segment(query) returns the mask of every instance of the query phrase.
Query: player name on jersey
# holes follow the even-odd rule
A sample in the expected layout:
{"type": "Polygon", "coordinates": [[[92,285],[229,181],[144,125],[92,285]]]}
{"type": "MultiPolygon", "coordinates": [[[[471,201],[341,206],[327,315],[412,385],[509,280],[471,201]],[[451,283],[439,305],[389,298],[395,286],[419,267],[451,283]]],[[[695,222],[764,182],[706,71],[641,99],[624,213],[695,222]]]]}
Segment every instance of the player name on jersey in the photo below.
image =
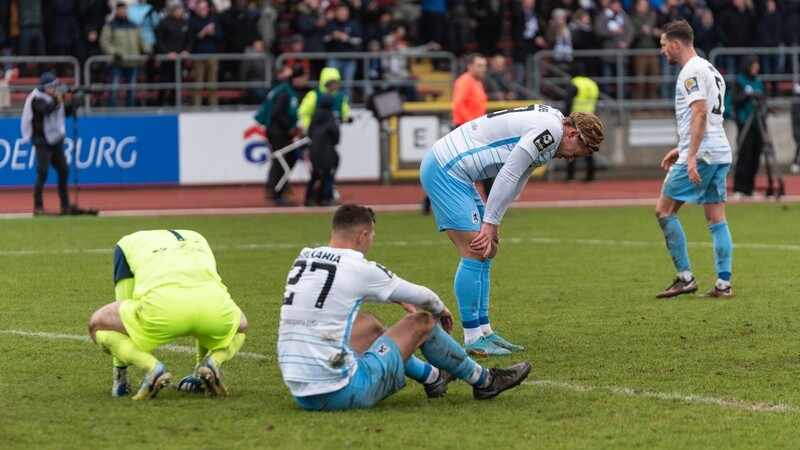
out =
{"type": "Polygon", "coordinates": [[[314,249],[301,252],[299,258],[302,259],[307,258],[311,258],[320,259],[336,263],[340,263],[341,255],[314,249]]]}

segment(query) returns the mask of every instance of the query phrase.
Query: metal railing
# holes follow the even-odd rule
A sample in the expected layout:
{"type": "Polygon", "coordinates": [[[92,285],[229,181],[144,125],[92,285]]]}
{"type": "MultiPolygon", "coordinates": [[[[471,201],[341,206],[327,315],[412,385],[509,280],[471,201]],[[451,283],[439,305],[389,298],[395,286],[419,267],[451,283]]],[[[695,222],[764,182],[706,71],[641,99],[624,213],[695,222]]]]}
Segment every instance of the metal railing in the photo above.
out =
{"type": "MultiPolygon", "coordinates": [[[[300,53],[282,53],[275,60],[275,66],[280,67],[289,59],[310,60],[347,59],[360,61],[362,78],[351,80],[343,80],[343,88],[350,89],[357,87],[361,88],[368,92],[373,92],[384,86],[391,86],[393,83],[383,80],[373,80],[369,77],[370,71],[370,62],[375,58],[383,58],[388,55],[384,52],[304,52],[300,53]]],[[[395,55],[406,59],[406,65],[410,68],[412,59],[421,58],[426,58],[434,61],[438,60],[445,61],[449,69],[450,77],[444,80],[425,80],[425,84],[441,85],[445,87],[451,87],[456,76],[462,72],[458,59],[451,52],[439,51],[408,50],[399,52],[395,55]]],[[[419,80],[412,78],[400,82],[410,82],[417,85],[419,80]]],[[[314,82],[309,87],[316,87],[314,82]]]]}
{"type": "MultiPolygon", "coordinates": [[[[675,85],[679,68],[675,67],[675,73],[662,73],[656,76],[638,76],[630,75],[631,57],[640,56],[654,56],[659,58],[659,66],[663,68],[665,63],[659,49],[623,49],[618,50],[577,50],[573,52],[573,58],[579,60],[613,58],[613,67],[618,75],[610,76],[592,76],[601,87],[613,87],[611,96],[607,92],[601,92],[597,107],[606,111],[615,111],[623,117],[632,110],[646,109],[655,110],[672,110],[674,106],[674,98],[670,96],[651,99],[635,99],[630,97],[629,92],[638,84],[655,84],[661,86],[668,86],[671,93],[675,85]]],[[[723,73],[730,93],[734,79],[739,70],[738,64],[733,73],[725,70],[727,65],[723,58],[730,56],[739,57],[746,55],[775,55],[788,61],[782,73],[760,73],[758,77],[767,83],[789,83],[796,84],[800,82],[800,46],[787,47],[715,48],[707,55],[710,62],[723,73]]],[[[563,91],[563,87],[571,83],[571,75],[564,70],[554,60],[556,52],[548,50],[543,50],[529,57],[526,63],[527,76],[526,85],[535,92],[541,92],[546,96],[563,91]]],[[[788,106],[791,100],[786,96],[774,96],[769,99],[771,105],[782,107],[788,106]]],[[[699,55],[705,57],[703,52],[697,49],[699,55]]]]}
{"type": "MultiPolygon", "coordinates": [[[[88,58],[84,65],[83,70],[85,82],[83,86],[89,94],[96,94],[110,92],[116,89],[119,92],[131,90],[136,91],[147,91],[174,90],[175,108],[180,111],[186,107],[183,96],[184,91],[200,91],[210,89],[220,90],[233,89],[265,88],[271,85],[273,69],[273,60],[268,54],[241,53],[235,54],[225,53],[223,54],[194,54],[186,56],[177,55],[175,60],[164,54],[152,56],[125,56],[120,59],[116,59],[109,55],[96,55],[88,58]],[[184,81],[183,76],[184,69],[188,69],[188,63],[208,60],[221,61],[233,61],[241,63],[248,61],[261,61],[264,65],[264,79],[252,81],[184,81]],[[121,65],[127,62],[133,62],[140,66],[151,58],[159,62],[170,62],[175,63],[174,72],[175,83],[167,83],[128,82],[115,85],[106,81],[106,76],[102,75],[103,79],[98,79],[98,74],[105,72],[105,68],[115,64],[121,65]]],[[[88,109],[92,109],[92,102],[87,97],[86,104],[88,109]]]]}
{"type": "MultiPolygon", "coordinates": [[[[359,77],[351,81],[344,80],[344,88],[361,88],[367,93],[397,83],[412,83],[417,87],[421,81],[427,86],[441,86],[443,91],[450,89],[455,79],[464,69],[464,62],[450,52],[410,50],[393,55],[405,58],[407,67],[411,68],[413,60],[424,58],[442,63],[450,76],[419,80],[412,75],[408,80],[389,81],[370,79],[369,72],[371,59],[385,57],[385,53],[363,52],[328,53],[324,52],[282,53],[274,59],[268,55],[247,53],[235,54],[196,54],[176,57],[173,61],[166,55],[123,57],[120,61],[109,55],[91,56],[82,66],[76,58],[71,56],[0,57],[0,66],[8,68],[16,66],[28,70],[27,78],[38,80],[39,72],[44,69],[56,71],[60,76],[71,75],[70,87],[84,89],[90,94],[86,101],[86,108],[104,110],[102,99],[113,89],[156,92],[166,90],[174,91],[175,106],[156,106],[181,110],[188,106],[186,95],[188,91],[265,89],[271,85],[274,67],[281,67],[288,59],[324,61],[331,58],[356,60],[361,68],[359,77]],[[264,65],[264,80],[248,81],[233,80],[195,82],[185,75],[193,61],[214,60],[225,62],[261,61],[264,65]],[[175,82],[124,82],[115,86],[110,82],[105,69],[116,62],[129,62],[137,64],[141,70],[149,59],[158,62],[175,62],[175,82]]],[[[654,76],[634,76],[629,74],[631,56],[653,56],[659,58],[660,66],[665,66],[659,49],[622,49],[616,50],[575,50],[572,57],[579,60],[611,58],[617,75],[592,77],[606,90],[600,97],[597,108],[624,116],[634,109],[643,109],[669,111],[675,106],[672,96],[646,99],[632,99],[628,93],[639,84],[654,84],[674,88],[676,73],[664,73],[654,76]]],[[[533,99],[560,100],[566,85],[570,84],[571,75],[554,60],[556,52],[544,50],[528,57],[526,64],[527,73],[523,87],[533,99]]],[[[726,58],[753,54],[758,56],[775,55],[783,60],[785,69],[782,73],[763,73],[758,76],[767,83],[800,84],[800,47],[714,48],[707,57],[720,70],[725,72],[726,58]]],[[[28,83],[13,82],[7,87],[11,93],[28,92],[39,83],[27,79],[28,83]]],[[[790,100],[785,96],[769,98],[772,106],[787,106],[790,100]]],[[[18,100],[4,114],[16,113],[22,108],[18,100]]],[[[735,73],[726,72],[725,77],[730,89],[735,73]]],[[[316,87],[316,81],[309,81],[307,88],[316,87]]]]}

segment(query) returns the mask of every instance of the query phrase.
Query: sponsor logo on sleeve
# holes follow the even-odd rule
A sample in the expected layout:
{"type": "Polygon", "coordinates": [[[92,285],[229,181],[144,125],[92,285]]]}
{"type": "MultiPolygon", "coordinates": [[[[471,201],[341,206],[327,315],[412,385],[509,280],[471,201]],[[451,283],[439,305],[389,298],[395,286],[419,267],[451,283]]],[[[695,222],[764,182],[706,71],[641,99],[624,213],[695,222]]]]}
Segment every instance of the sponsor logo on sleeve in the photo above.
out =
{"type": "Polygon", "coordinates": [[[692,77],[685,80],[684,85],[687,92],[687,94],[691,94],[692,92],[699,91],[699,86],[697,82],[697,78],[696,77],[692,77]]]}
{"type": "Polygon", "coordinates": [[[534,140],[534,144],[539,152],[540,152],[554,144],[555,140],[549,130],[545,130],[545,131],[538,135],[534,140]]]}

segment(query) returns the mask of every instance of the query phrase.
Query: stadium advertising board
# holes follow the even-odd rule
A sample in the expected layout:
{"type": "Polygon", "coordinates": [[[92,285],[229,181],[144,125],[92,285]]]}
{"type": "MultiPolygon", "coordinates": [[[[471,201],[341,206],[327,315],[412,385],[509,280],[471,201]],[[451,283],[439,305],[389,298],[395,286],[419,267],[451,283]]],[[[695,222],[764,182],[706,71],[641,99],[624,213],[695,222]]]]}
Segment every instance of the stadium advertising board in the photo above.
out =
{"type": "MultiPolygon", "coordinates": [[[[81,185],[123,185],[157,183],[203,184],[260,183],[265,181],[270,150],[265,139],[264,129],[254,121],[254,112],[186,113],[178,115],[138,116],[96,116],[79,118],[77,165],[81,185]]],[[[367,110],[355,110],[353,123],[342,124],[339,146],[340,162],[337,181],[377,181],[380,176],[380,144],[378,123],[367,110]]],[[[31,186],[36,180],[36,158],[31,142],[22,142],[19,118],[2,118],[0,122],[0,186],[31,186]]],[[[72,121],[68,118],[65,152],[72,171],[72,157],[75,146],[72,136],[72,121]]],[[[292,172],[291,181],[300,182],[307,180],[310,168],[301,160],[292,172]]],[[[56,180],[55,170],[51,170],[47,183],[53,184],[56,180]]]]}
{"type": "Polygon", "coordinates": [[[440,125],[440,121],[438,117],[434,116],[406,116],[399,119],[399,138],[400,146],[399,151],[401,161],[413,161],[418,164],[433,145],[441,136],[440,125]]]}
{"type": "MultiPolygon", "coordinates": [[[[261,183],[265,181],[269,164],[268,159],[271,150],[266,142],[264,129],[254,119],[254,112],[235,112],[231,113],[185,113],[180,115],[179,124],[180,146],[180,179],[182,184],[247,183],[261,183]]],[[[379,123],[367,112],[355,110],[353,123],[342,125],[340,142],[337,148],[340,155],[340,165],[335,178],[340,181],[375,181],[380,175],[379,123]]],[[[291,181],[298,182],[308,180],[309,168],[304,161],[299,161],[292,172],[291,181]]]]}
{"type": "MultiPolygon", "coordinates": [[[[134,184],[151,183],[178,183],[178,152],[177,115],[156,116],[79,117],[77,147],[73,135],[72,118],[67,119],[66,131],[65,152],[71,171],[78,170],[80,183],[86,185],[134,184]],[[77,160],[73,162],[73,154],[77,154],[77,160]]],[[[36,156],[31,142],[22,142],[19,118],[2,118],[0,122],[0,186],[32,186],[36,178],[36,156]]],[[[51,168],[47,184],[54,184],[58,176],[51,168]]],[[[74,174],[70,174],[71,183],[74,174]]]]}

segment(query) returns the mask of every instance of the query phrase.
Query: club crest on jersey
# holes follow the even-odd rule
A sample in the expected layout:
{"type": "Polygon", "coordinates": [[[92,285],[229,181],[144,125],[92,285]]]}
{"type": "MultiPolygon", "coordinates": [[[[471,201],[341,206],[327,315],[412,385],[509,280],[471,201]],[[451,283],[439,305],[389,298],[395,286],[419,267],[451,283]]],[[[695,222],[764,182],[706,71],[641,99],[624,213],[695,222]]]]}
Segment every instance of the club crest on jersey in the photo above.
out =
{"type": "Polygon", "coordinates": [[[380,344],[377,348],[376,351],[378,354],[382,356],[388,353],[391,349],[388,345],[384,344],[380,344]]]}
{"type": "Polygon", "coordinates": [[[692,77],[685,80],[684,85],[688,94],[691,94],[692,92],[699,91],[699,85],[698,85],[696,77],[692,77]]]}
{"type": "Polygon", "coordinates": [[[534,144],[539,152],[543,151],[546,148],[550,146],[554,143],[554,139],[552,135],[549,130],[545,130],[545,131],[538,135],[534,140],[534,144]]]}
{"type": "Polygon", "coordinates": [[[479,223],[479,216],[477,211],[473,211],[471,216],[472,218],[472,222],[475,224],[479,223]]]}

